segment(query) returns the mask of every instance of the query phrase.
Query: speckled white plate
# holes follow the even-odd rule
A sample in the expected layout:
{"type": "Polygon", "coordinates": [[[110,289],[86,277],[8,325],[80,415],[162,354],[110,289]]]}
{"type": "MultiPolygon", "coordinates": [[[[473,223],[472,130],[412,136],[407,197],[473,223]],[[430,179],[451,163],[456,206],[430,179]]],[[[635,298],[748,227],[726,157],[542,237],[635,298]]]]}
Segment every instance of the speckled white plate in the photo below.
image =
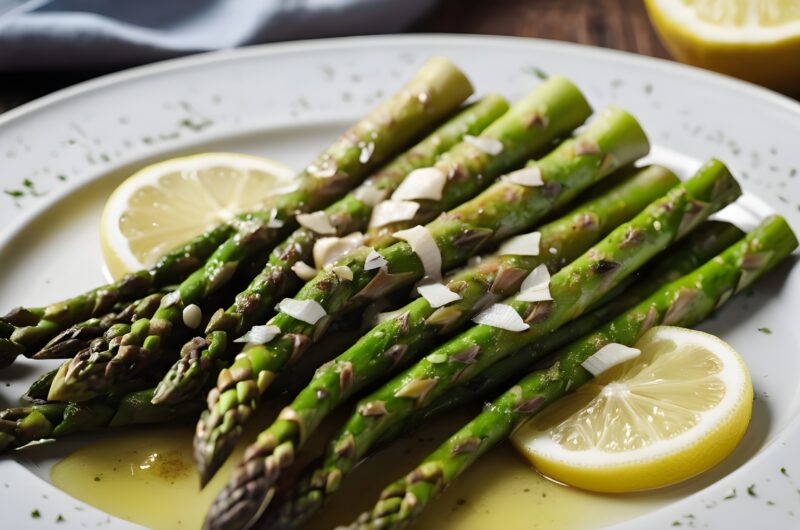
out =
{"type": "MultiPolygon", "coordinates": [[[[102,283],[97,223],[104,198],[127,173],[155,159],[204,150],[232,150],[267,155],[299,167],[432,54],[445,54],[467,71],[479,92],[497,91],[515,99],[539,83],[537,72],[562,73],[579,84],[597,109],[609,103],[623,106],[641,120],[655,147],[652,157],[687,176],[702,160],[715,155],[730,165],[748,193],[729,214],[747,225],[773,210],[787,217],[794,228],[800,228],[800,105],[784,97],[744,83],[669,62],[569,44],[513,38],[416,35],[301,42],[204,55],[126,71],[69,88],[0,116],[0,213],[0,312],[19,304],[39,305],[102,283]]],[[[616,528],[796,528],[800,527],[800,325],[800,267],[785,265],[759,283],[753,294],[739,297],[703,327],[721,335],[742,352],[753,376],[756,393],[753,422],[742,444],[728,461],[689,485],[683,498],[616,528]],[[737,498],[725,500],[735,489],[737,498]]],[[[63,528],[103,525],[121,529],[136,527],[80,503],[51,485],[48,478],[53,459],[20,457],[0,459],[1,528],[50,528],[59,512],[69,517],[63,528]],[[41,519],[30,518],[33,509],[41,511],[41,519]]],[[[0,406],[12,405],[43,365],[23,360],[0,374],[0,406]]]]}

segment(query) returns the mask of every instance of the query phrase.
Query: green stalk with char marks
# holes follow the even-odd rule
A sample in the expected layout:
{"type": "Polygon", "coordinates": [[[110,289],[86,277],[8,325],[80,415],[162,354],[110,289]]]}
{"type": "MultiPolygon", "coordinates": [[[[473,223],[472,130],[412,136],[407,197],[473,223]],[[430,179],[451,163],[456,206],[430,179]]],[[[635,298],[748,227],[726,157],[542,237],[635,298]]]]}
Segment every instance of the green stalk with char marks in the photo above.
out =
{"type": "MultiPolygon", "coordinates": [[[[297,277],[291,269],[296,263],[308,261],[320,235],[308,228],[300,227],[283,242],[272,250],[267,265],[252,281],[247,289],[238,294],[234,303],[227,310],[219,309],[211,319],[205,331],[205,337],[197,337],[188,342],[181,358],[170,370],[159,385],[154,396],[154,402],[163,404],[179,402],[196,394],[205,384],[219,362],[227,359],[231,341],[265,318],[277,300],[297,288],[297,277]]],[[[505,99],[497,95],[489,95],[467,107],[417,144],[371,176],[355,190],[323,211],[335,233],[330,235],[341,236],[366,229],[375,203],[391,194],[411,171],[434,164],[439,157],[454,146],[466,135],[477,135],[509,109],[505,99]]]]}
{"type": "Polygon", "coordinates": [[[54,397],[60,400],[86,400],[125,379],[159,358],[164,341],[178,328],[184,329],[183,312],[188,307],[200,303],[230,280],[241,262],[263,251],[293,227],[296,214],[323,208],[342,196],[418,135],[453,112],[473,92],[470,83],[458,69],[446,59],[437,57],[430,60],[406,86],[346,132],[298,176],[294,191],[266,198],[264,209],[235,224],[236,232],[218,247],[202,267],[194,272],[171,293],[162,298],[161,306],[151,319],[140,319],[133,324],[131,331],[118,346],[99,352],[82,352],[76,356],[67,377],[60,386],[62,394],[54,397]]]}
{"type": "Polygon", "coordinates": [[[418,466],[403,478],[385,488],[373,509],[363,514],[349,528],[356,530],[383,530],[405,528],[438,495],[443,491],[483,454],[503,440],[522,422],[550,404],[592,379],[591,375],[581,364],[608,343],[616,343],[632,346],[649,329],[656,325],[669,325],[687,327],[697,324],[714,310],[783,260],[797,247],[797,239],[783,218],[773,217],[766,220],[743,240],[735,244],[694,271],[666,286],[633,308],[591,334],[570,344],[558,352],[551,367],[531,373],[499,397],[479,415],[447,440],[418,466]]]}
{"type": "MultiPolygon", "coordinates": [[[[492,306],[485,311],[505,314],[505,326],[517,331],[501,328],[499,319],[488,319],[495,325],[478,324],[433,351],[426,357],[359,402],[355,412],[331,443],[321,467],[314,471],[285,506],[280,519],[297,525],[317,510],[326,497],[336,491],[344,477],[377,441],[413,416],[414,412],[437,400],[451,389],[466,382],[523,347],[544,338],[594,305],[654,256],[689,232],[711,214],[732,201],[741,194],[739,186],[722,163],[711,160],[701,168],[694,177],[671,190],[666,196],[654,202],[632,220],[618,227],[601,242],[550,278],[548,286],[551,300],[525,301],[524,293],[492,306]]],[[[231,516],[242,510],[238,505],[263,502],[262,498],[245,496],[228,500],[221,496],[211,509],[207,520],[210,528],[226,528],[231,516]]]]}
{"type": "MultiPolygon", "coordinates": [[[[280,313],[268,323],[283,332],[270,344],[247,347],[233,365],[220,373],[217,387],[209,396],[209,412],[200,419],[196,439],[196,456],[202,479],[210,477],[229,452],[250,412],[256,407],[260,394],[290,359],[297,356],[323,332],[328,320],[349,305],[385,295],[422,277],[425,265],[408,242],[399,242],[379,252],[386,265],[379,268],[367,268],[368,256],[374,252],[366,248],[355,252],[337,264],[350,270],[352,276],[346,280],[339,279],[335,269],[320,275],[302,289],[297,299],[315,302],[328,316],[314,326],[280,313]]],[[[542,173],[542,186],[521,185],[506,179],[495,184],[479,196],[444,215],[420,230],[430,235],[431,243],[442,258],[442,269],[449,269],[477,253],[486,245],[529,227],[548,213],[565,205],[607,171],[596,168],[604,165],[610,172],[620,160],[630,161],[647,151],[646,138],[634,119],[623,111],[615,110],[601,116],[578,137],[567,141],[533,167],[542,173]],[[579,146],[593,146],[582,152],[579,146]]]]}
{"type": "Polygon", "coordinates": [[[334,361],[318,369],[312,381],[247,450],[230,483],[242,486],[241,476],[248,476],[248,483],[255,482],[264,493],[264,498],[271,498],[280,474],[328,414],[337,406],[367,386],[375,383],[417,358],[439,339],[469,321],[481,303],[488,303],[487,292],[492,298],[507,296],[517,291],[524,278],[537,266],[545,264],[552,273],[579,256],[618,225],[628,220],[679,182],[673,174],[664,168],[653,166],[641,170],[627,171],[613,182],[614,186],[561,218],[540,228],[539,252],[534,255],[506,254],[494,255],[483,259],[480,264],[454,273],[447,284],[450,290],[459,294],[462,298],[444,307],[435,308],[422,297],[393,312],[396,316],[378,325],[334,361]],[[252,461],[262,462],[260,475],[257,479],[248,472],[252,461]],[[433,316],[446,309],[445,318],[433,316]]]}

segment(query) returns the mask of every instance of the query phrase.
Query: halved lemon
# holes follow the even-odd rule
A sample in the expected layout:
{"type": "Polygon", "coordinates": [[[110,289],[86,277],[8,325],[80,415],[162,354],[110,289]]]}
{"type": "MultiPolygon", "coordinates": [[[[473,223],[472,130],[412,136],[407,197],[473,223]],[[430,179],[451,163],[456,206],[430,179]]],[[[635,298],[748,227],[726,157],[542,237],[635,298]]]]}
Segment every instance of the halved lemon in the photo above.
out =
{"type": "Polygon", "coordinates": [[[787,93],[800,93],[800,69],[797,64],[800,53],[800,3],[796,0],[645,0],[652,21],[668,50],[678,60],[751,81],[787,93]]]}
{"type": "Polygon", "coordinates": [[[639,356],[610,369],[522,425],[512,436],[513,443],[542,473],[560,482],[588,490],[604,492],[629,492],[663,487],[692,477],[712,467],[729,455],[744,435],[751,416],[753,393],[750,376],[740,356],[726,343],[717,337],[695,330],[663,326],[648,331],[634,346],[642,351],[639,356]]]}
{"type": "Polygon", "coordinates": [[[282,193],[292,188],[294,171],[284,164],[264,158],[236,153],[206,153],[163,161],[146,167],[133,174],[118,186],[107,201],[101,218],[100,237],[103,256],[110,275],[117,279],[127,272],[138,270],[153,265],[161,256],[206,230],[243,212],[258,209],[269,196],[282,193]]]}

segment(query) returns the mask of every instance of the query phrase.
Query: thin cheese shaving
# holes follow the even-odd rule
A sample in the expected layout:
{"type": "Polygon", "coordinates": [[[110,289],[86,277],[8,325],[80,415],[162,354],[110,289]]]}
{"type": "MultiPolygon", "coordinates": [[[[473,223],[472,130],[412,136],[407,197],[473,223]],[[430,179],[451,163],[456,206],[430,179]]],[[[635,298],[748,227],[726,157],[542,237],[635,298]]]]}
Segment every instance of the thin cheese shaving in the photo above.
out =
{"type": "Polygon", "coordinates": [[[254,326],[246,333],[233,341],[233,342],[240,343],[263,344],[267,343],[274,339],[282,331],[277,326],[271,325],[261,325],[257,326],[254,326]]]}
{"type": "Polygon", "coordinates": [[[437,282],[442,278],[441,274],[442,260],[440,251],[434,239],[426,227],[418,225],[409,229],[396,232],[392,235],[398,239],[403,240],[409,243],[413,251],[421,261],[427,279],[437,282]]]}
{"type": "Polygon", "coordinates": [[[367,271],[380,268],[385,266],[389,263],[385,258],[378,253],[375,249],[372,248],[365,261],[364,270],[367,271]]]}
{"type": "Polygon", "coordinates": [[[609,343],[601,348],[594,354],[581,363],[581,366],[596,377],[611,368],[617,365],[637,357],[641,354],[641,350],[617,343],[609,343]]]}
{"type": "Polygon", "coordinates": [[[302,280],[307,281],[315,277],[317,273],[317,270],[304,262],[300,261],[291,266],[291,270],[302,280]]]}
{"type": "Polygon", "coordinates": [[[387,190],[377,188],[371,185],[362,185],[355,190],[354,193],[355,198],[368,206],[373,207],[386,199],[387,194],[387,190]]]}
{"type": "Polygon", "coordinates": [[[429,303],[432,308],[439,308],[462,298],[459,294],[453,292],[445,285],[441,283],[430,283],[428,284],[420,285],[416,288],[420,295],[429,303]]]}
{"type": "Polygon", "coordinates": [[[498,139],[486,136],[477,136],[466,135],[463,140],[487,154],[494,155],[499,155],[503,150],[503,143],[498,139]]]}
{"type": "Polygon", "coordinates": [[[304,214],[298,214],[296,217],[297,222],[302,226],[320,235],[328,235],[335,234],[336,230],[325,213],[321,211],[304,214]]]}
{"type": "Polygon", "coordinates": [[[307,323],[311,325],[315,324],[327,314],[323,307],[317,302],[312,300],[298,300],[289,298],[285,298],[277,305],[280,311],[296,319],[307,323]]]}
{"type": "Polygon", "coordinates": [[[373,210],[368,228],[376,228],[397,222],[410,220],[414,218],[420,206],[418,203],[411,201],[406,201],[386,200],[376,205],[373,210]]]}
{"type": "Polygon", "coordinates": [[[342,237],[327,237],[318,239],[314,244],[313,253],[315,267],[320,270],[335,262],[349,254],[353,250],[362,246],[363,236],[362,232],[355,232],[342,237]]]}
{"type": "Polygon", "coordinates": [[[506,304],[499,303],[495,303],[474,317],[472,321],[476,323],[485,325],[514,332],[521,332],[527,330],[530,326],[524,322],[522,318],[513,307],[506,304]]]}
{"type": "Polygon", "coordinates": [[[509,173],[503,177],[503,180],[509,182],[519,185],[529,187],[539,187],[544,185],[541,169],[537,166],[529,166],[509,173]]]}
{"type": "Polygon", "coordinates": [[[546,265],[542,264],[534,269],[525,279],[522,283],[520,289],[520,294],[515,298],[520,301],[531,302],[544,301],[553,299],[549,290],[550,275],[546,265]]]}
{"type": "Polygon", "coordinates": [[[541,233],[537,231],[517,236],[509,239],[498,249],[497,254],[501,256],[506,255],[538,256],[540,252],[541,233]]]}
{"type": "Polygon", "coordinates": [[[447,179],[445,174],[440,170],[434,167],[426,167],[417,169],[409,173],[397,189],[392,195],[392,200],[396,201],[403,200],[427,199],[430,200],[441,200],[444,187],[447,179]]]}

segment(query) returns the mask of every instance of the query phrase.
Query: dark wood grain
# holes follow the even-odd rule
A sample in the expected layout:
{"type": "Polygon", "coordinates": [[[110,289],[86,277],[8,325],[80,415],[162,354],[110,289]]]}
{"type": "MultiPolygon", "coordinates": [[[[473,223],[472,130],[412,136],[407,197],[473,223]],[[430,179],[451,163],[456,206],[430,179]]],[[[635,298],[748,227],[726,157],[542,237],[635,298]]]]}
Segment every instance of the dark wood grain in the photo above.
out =
{"type": "MultiPolygon", "coordinates": [[[[656,37],[648,20],[641,0],[440,0],[438,6],[427,16],[416,24],[412,31],[525,36],[569,41],[625,50],[660,57],[668,56],[656,37]]],[[[0,112],[4,111],[56,90],[96,76],[105,72],[79,72],[75,73],[49,72],[34,73],[0,74],[0,112]]]]}
{"type": "Polygon", "coordinates": [[[440,5],[414,28],[419,31],[522,36],[561,40],[624,50],[646,55],[668,58],[668,54],[657,38],[648,18],[642,0],[440,0],[440,5]]]}

